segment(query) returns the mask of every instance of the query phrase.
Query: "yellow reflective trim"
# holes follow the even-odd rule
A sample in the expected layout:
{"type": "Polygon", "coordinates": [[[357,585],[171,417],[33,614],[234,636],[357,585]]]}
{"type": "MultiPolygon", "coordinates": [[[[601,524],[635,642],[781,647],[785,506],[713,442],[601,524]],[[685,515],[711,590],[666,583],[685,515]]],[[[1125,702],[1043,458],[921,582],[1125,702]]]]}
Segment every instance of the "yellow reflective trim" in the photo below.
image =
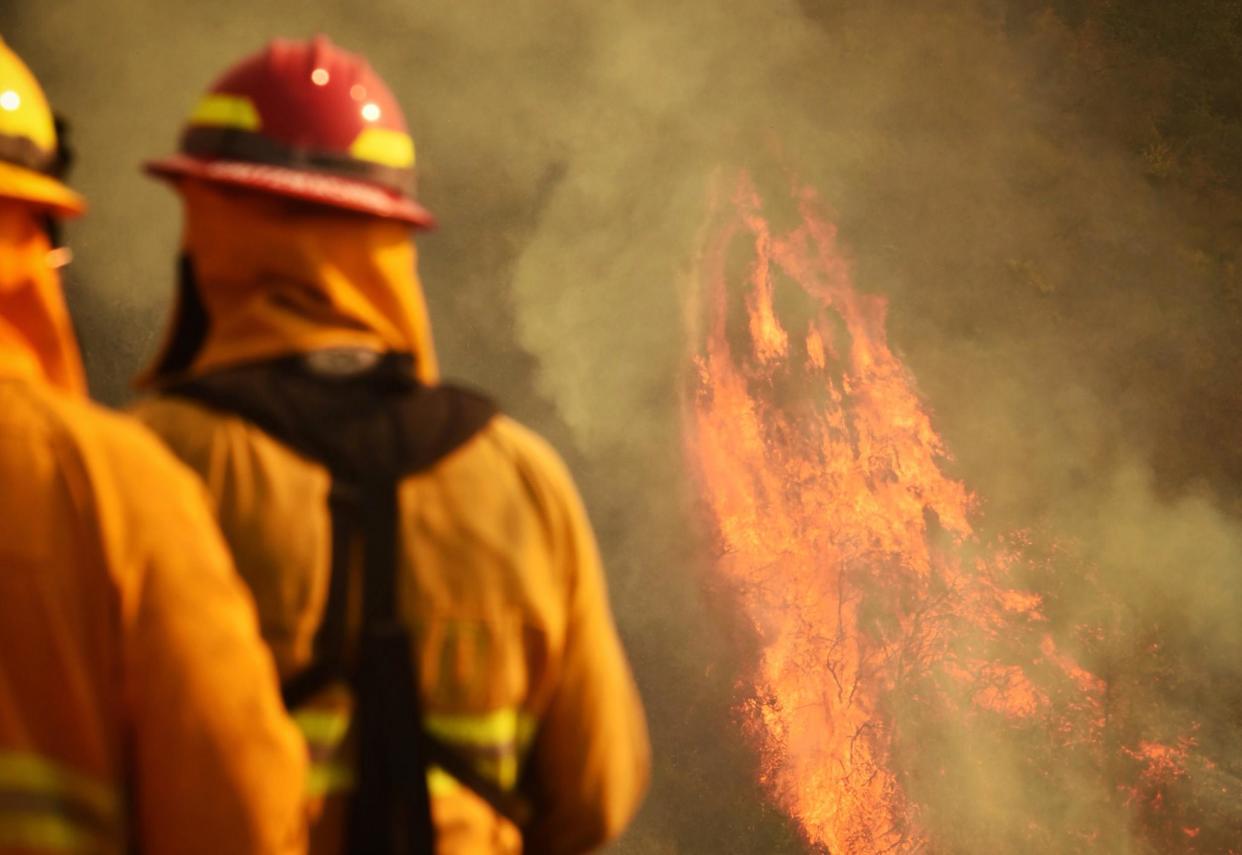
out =
{"type": "Polygon", "coordinates": [[[535,720],[514,707],[479,715],[433,713],[425,715],[424,724],[429,733],[443,740],[476,747],[502,748],[508,745],[521,746],[528,742],[534,731],[535,720]]]}
{"type": "Polygon", "coordinates": [[[460,789],[462,785],[455,778],[438,766],[433,766],[429,768],[427,777],[429,793],[434,798],[446,796],[460,789]]]}
{"type": "MultiPolygon", "coordinates": [[[[479,773],[497,782],[502,788],[510,789],[516,785],[519,773],[519,755],[534,734],[536,720],[513,707],[477,715],[434,713],[424,715],[424,726],[428,733],[451,745],[457,745],[467,752],[473,749],[489,749],[497,754],[491,757],[468,757],[479,773]]],[[[308,743],[329,748],[340,742],[348,728],[350,717],[347,713],[320,709],[303,709],[292,716],[308,743]]],[[[352,789],[355,784],[354,771],[349,765],[322,761],[312,764],[306,788],[308,797],[317,797],[352,789]]],[[[438,766],[428,770],[428,782],[433,796],[452,792],[463,785],[438,766]]]]}
{"type": "MultiPolygon", "coordinates": [[[[355,772],[349,767],[333,764],[314,764],[310,770],[305,789],[306,795],[311,798],[328,796],[337,793],[351,791],[356,784],[355,772]]],[[[438,766],[432,766],[428,771],[427,777],[430,794],[434,797],[443,796],[460,789],[462,785],[450,774],[438,766]]],[[[512,787],[516,781],[501,783],[506,788],[512,787]]]]}
{"type": "MultiPolygon", "coordinates": [[[[352,790],[357,782],[353,770],[345,766],[330,764],[315,764],[311,769],[307,780],[306,793],[308,797],[321,797],[352,790]]],[[[427,776],[429,791],[433,797],[446,795],[461,788],[461,784],[448,773],[439,767],[434,766],[429,768],[427,776]]]]}
{"type": "Polygon", "coordinates": [[[242,130],[257,131],[262,126],[259,114],[250,100],[241,96],[222,94],[208,94],[200,100],[190,117],[189,123],[193,125],[234,128],[242,130]]]}
{"type": "Polygon", "coordinates": [[[0,752],[0,789],[25,791],[34,794],[72,799],[91,809],[103,819],[115,821],[119,814],[120,801],[113,788],[91,777],[47,760],[35,754],[12,752],[0,752]]]}
{"type": "Polygon", "coordinates": [[[303,709],[293,714],[293,720],[302,733],[307,742],[318,746],[331,747],[341,742],[347,732],[351,717],[347,712],[321,709],[303,709]]]}
{"type": "Polygon", "coordinates": [[[519,754],[529,743],[535,731],[536,719],[513,707],[479,715],[451,714],[427,714],[424,719],[425,727],[430,734],[448,743],[458,745],[466,749],[491,749],[499,756],[471,758],[479,773],[493,780],[503,788],[510,789],[516,785],[519,774],[519,754]]]}
{"type": "Polygon", "coordinates": [[[415,161],[415,150],[412,138],[406,133],[386,128],[368,127],[361,132],[350,147],[350,152],[355,158],[399,169],[413,168],[415,161]]]}
{"type": "Polygon", "coordinates": [[[496,758],[477,758],[472,762],[478,773],[495,782],[502,788],[508,790],[516,786],[518,775],[518,759],[515,753],[508,753],[496,758]]]}
{"type": "MultiPolygon", "coordinates": [[[[535,719],[512,708],[479,715],[433,713],[424,715],[424,725],[429,733],[443,740],[470,746],[501,748],[511,744],[521,746],[528,742],[534,731],[535,719]]],[[[347,712],[321,709],[303,709],[293,714],[293,719],[307,741],[320,745],[329,745],[340,741],[348,729],[350,718],[347,712]]]]}
{"type": "MultiPolygon", "coordinates": [[[[294,713],[292,717],[314,755],[314,749],[327,749],[330,754],[341,744],[348,730],[351,719],[349,711],[318,708],[304,708],[294,713]]],[[[309,798],[323,797],[338,792],[351,790],[355,783],[354,771],[351,766],[336,759],[313,760],[306,780],[305,793],[309,798]]]]}
{"type": "Polygon", "coordinates": [[[507,790],[514,788],[517,784],[519,771],[518,764],[518,758],[514,755],[508,755],[499,759],[495,772],[495,776],[497,781],[501,787],[507,790]]]}
{"type": "Polygon", "coordinates": [[[81,852],[111,851],[102,845],[97,836],[82,829],[76,824],[61,817],[50,815],[35,815],[15,817],[6,816],[0,811],[0,849],[29,849],[50,851],[81,852]]]}
{"type": "Polygon", "coordinates": [[[353,769],[346,765],[330,763],[317,763],[312,765],[308,775],[305,790],[307,797],[320,797],[330,795],[334,793],[352,790],[355,785],[355,777],[353,769]]]}
{"type": "Polygon", "coordinates": [[[534,738],[538,723],[537,719],[533,716],[526,714],[520,713],[518,719],[516,741],[520,750],[525,751],[530,745],[534,738]]]}
{"type": "MultiPolygon", "coordinates": [[[[477,774],[494,782],[503,790],[511,790],[517,785],[518,773],[518,762],[515,756],[510,755],[498,760],[478,760],[473,763],[477,774]]],[[[464,787],[452,774],[437,766],[431,766],[428,772],[428,785],[432,796],[445,795],[464,787]]]]}

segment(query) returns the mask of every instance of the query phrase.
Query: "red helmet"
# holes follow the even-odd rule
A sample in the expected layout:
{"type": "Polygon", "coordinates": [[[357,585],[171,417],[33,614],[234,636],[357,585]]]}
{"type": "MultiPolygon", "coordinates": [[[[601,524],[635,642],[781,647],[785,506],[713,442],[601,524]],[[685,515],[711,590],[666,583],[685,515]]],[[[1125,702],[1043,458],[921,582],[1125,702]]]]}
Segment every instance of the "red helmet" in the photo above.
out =
{"type": "Polygon", "coordinates": [[[323,35],[305,43],[277,40],[227,71],[199,102],[181,136],[180,152],[145,165],[150,174],[167,178],[189,176],[399,220],[427,229],[435,225],[433,216],[413,199],[415,149],[402,113],[390,90],[362,58],[336,47],[323,35]]]}

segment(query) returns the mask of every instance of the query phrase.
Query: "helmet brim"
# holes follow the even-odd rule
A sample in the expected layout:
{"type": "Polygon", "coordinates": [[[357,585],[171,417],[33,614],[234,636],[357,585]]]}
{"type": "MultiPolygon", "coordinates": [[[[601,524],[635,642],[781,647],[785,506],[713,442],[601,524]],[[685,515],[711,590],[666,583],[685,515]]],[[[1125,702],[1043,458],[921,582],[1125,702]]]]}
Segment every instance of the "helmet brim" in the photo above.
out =
{"type": "Polygon", "coordinates": [[[434,216],[415,201],[403,195],[372,183],[325,173],[291,169],[280,166],[229,160],[209,160],[182,154],[176,154],[169,157],[144,163],[144,169],[149,175],[167,180],[189,177],[225,185],[244,188],[404,222],[418,229],[433,229],[436,224],[434,216]]]}
{"type": "Polygon", "coordinates": [[[0,161],[0,197],[22,201],[47,209],[56,216],[67,218],[77,217],[85,212],[87,206],[84,198],[55,178],[20,166],[0,161]]]}

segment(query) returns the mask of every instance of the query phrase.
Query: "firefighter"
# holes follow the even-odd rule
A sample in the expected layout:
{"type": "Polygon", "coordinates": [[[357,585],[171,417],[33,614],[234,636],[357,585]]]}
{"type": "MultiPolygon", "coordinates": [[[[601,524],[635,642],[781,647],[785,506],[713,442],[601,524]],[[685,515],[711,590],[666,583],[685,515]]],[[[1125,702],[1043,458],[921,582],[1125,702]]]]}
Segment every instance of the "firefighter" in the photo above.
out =
{"type": "Polygon", "coordinates": [[[306,851],[305,805],[289,793],[306,775],[306,750],[272,686],[274,667],[260,637],[252,603],[230,560],[198,481],[141,426],[92,406],[86,399],[83,372],[56,270],[68,252],[53,245],[54,221],[82,213],[85,203],[59,179],[67,159],[42,90],[21,60],[0,40],[0,852],[293,853],[306,851]]]}
{"type": "Polygon", "coordinates": [[[439,382],[412,234],[434,222],[412,195],[414,148],[398,103],[364,61],[319,37],[307,42],[277,41],[228,70],[196,105],[175,154],[147,166],[180,193],[185,217],[177,303],[164,349],[142,383],[153,393],[135,411],[204,479],[238,566],[257,599],[262,633],[274,654],[286,697],[314,758],[309,791],[319,818],[312,830],[312,852],[578,853],[616,837],[636,809],[648,781],[648,743],[641,707],[611,616],[593,534],[569,474],[548,445],[475,394],[439,382]]]}

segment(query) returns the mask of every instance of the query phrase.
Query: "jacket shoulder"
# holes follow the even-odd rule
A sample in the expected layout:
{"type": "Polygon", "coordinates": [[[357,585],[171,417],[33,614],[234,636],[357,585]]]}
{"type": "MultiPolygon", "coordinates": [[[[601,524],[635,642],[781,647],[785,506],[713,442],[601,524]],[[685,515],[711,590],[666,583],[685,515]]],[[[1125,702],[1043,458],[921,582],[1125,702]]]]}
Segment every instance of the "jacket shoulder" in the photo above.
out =
{"type": "Polygon", "coordinates": [[[177,397],[157,395],[141,399],[129,408],[128,413],[147,430],[153,433],[162,443],[172,446],[178,457],[183,457],[183,447],[188,445],[210,446],[216,436],[239,430],[258,430],[251,427],[240,417],[213,409],[192,400],[177,397]]]}
{"type": "Polygon", "coordinates": [[[487,447],[492,455],[499,456],[517,477],[527,502],[535,508],[550,529],[563,534],[586,526],[586,515],[575,481],[561,455],[544,437],[511,417],[498,414],[463,451],[480,448],[479,456],[486,465],[495,466],[501,462],[494,459],[488,461],[480,450],[487,447]]]}
{"type": "Polygon", "coordinates": [[[507,415],[498,414],[481,433],[481,437],[493,444],[514,462],[518,468],[532,477],[548,482],[546,487],[572,486],[572,478],[562,457],[549,441],[533,430],[507,415]]]}
{"type": "Polygon", "coordinates": [[[71,465],[74,457],[90,468],[115,469],[129,481],[151,474],[193,484],[193,479],[162,446],[158,439],[137,420],[84,399],[80,399],[34,384],[5,384],[0,395],[0,428],[16,440],[51,446],[64,465],[71,465]]]}
{"type": "Polygon", "coordinates": [[[147,568],[164,562],[182,550],[210,551],[213,529],[201,484],[146,429],[132,419],[35,383],[4,383],[0,385],[0,465],[7,483],[22,485],[20,492],[7,490],[1,500],[7,531],[19,530],[24,519],[30,524],[24,538],[34,544],[44,531],[54,533],[53,541],[83,557],[96,556],[126,603],[141,589],[147,568]]]}
{"type": "Polygon", "coordinates": [[[54,402],[51,409],[57,419],[59,431],[74,447],[83,450],[91,466],[107,468],[129,487],[125,491],[141,495],[149,491],[158,493],[161,487],[195,490],[196,481],[190,472],[186,470],[147,427],[129,415],[112,411],[90,402],[69,399],[54,402]],[[156,482],[143,482],[143,478],[157,478],[156,482]]]}
{"type": "Polygon", "coordinates": [[[158,541],[178,539],[188,531],[202,528],[206,507],[202,483],[145,427],[134,418],[85,401],[45,392],[37,403],[45,431],[54,448],[60,474],[71,491],[88,501],[110,551],[118,550],[133,557],[135,549],[148,553],[158,541]]]}

